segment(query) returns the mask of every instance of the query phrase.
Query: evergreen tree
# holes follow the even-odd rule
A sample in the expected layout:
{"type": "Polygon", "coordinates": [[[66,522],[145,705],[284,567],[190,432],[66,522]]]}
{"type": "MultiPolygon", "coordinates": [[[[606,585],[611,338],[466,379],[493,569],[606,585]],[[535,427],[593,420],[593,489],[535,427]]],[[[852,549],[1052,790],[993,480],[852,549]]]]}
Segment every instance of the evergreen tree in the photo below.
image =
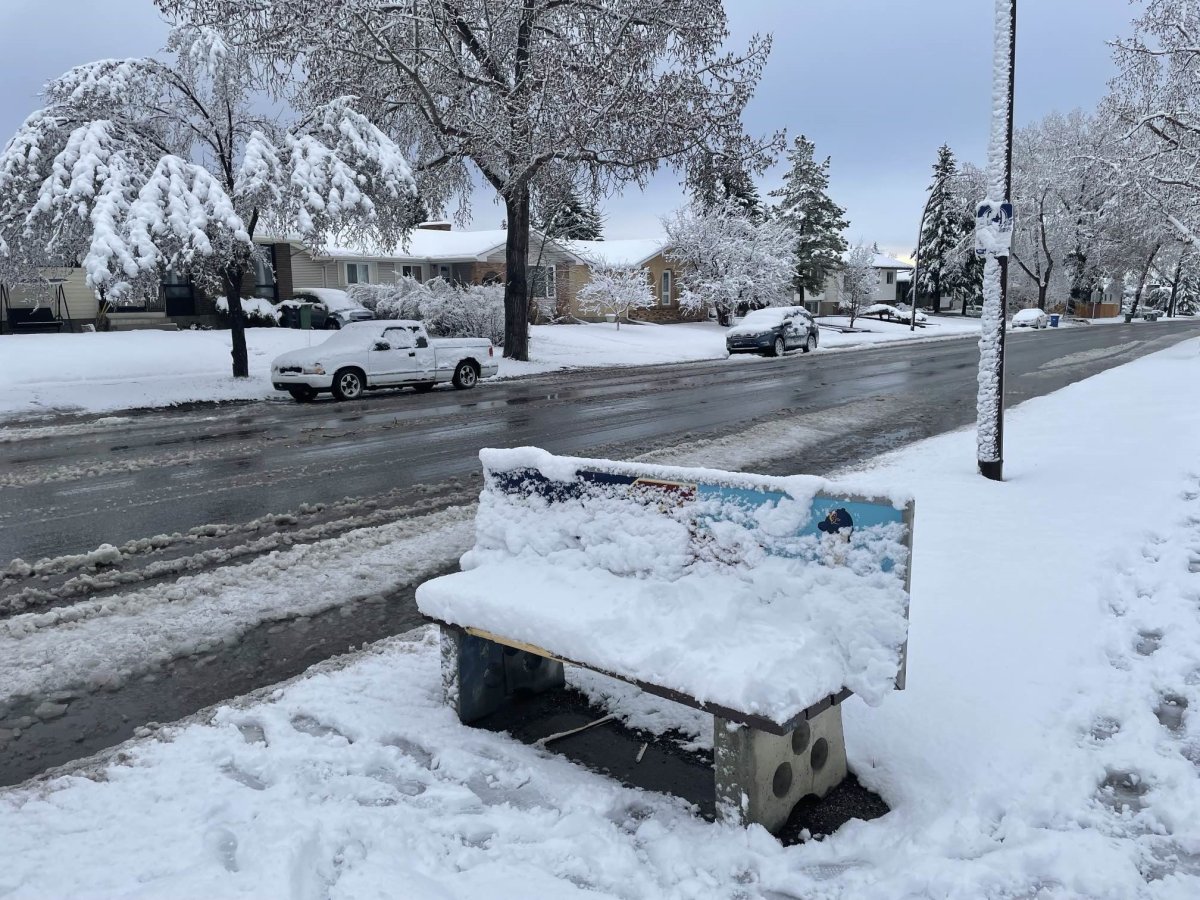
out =
{"type": "Polygon", "coordinates": [[[942,297],[951,295],[958,289],[961,266],[957,256],[964,233],[964,224],[952,182],[958,171],[957,160],[948,145],[943,144],[938,151],[938,157],[933,167],[933,177],[924,225],[920,241],[920,275],[917,286],[917,296],[930,298],[933,311],[940,310],[942,297]]]}
{"type": "Polygon", "coordinates": [[[740,160],[740,155],[730,147],[722,151],[703,154],[687,173],[687,186],[694,201],[705,213],[724,208],[731,204],[752,222],[761,222],[765,216],[764,206],[757,188],[740,160]]]}
{"type": "Polygon", "coordinates": [[[795,141],[787,156],[792,167],[785,176],[783,185],[769,194],[778,200],[773,209],[773,216],[793,232],[795,239],[796,263],[793,284],[803,299],[805,292],[822,293],[827,278],[841,267],[843,255],[849,247],[841,233],[848,227],[844,209],[836,204],[828,195],[830,159],[818,163],[814,157],[815,145],[801,134],[795,141]]]}
{"type": "Polygon", "coordinates": [[[538,227],[547,237],[565,240],[581,240],[598,241],[603,240],[603,219],[593,200],[582,198],[577,191],[572,189],[558,202],[544,211],[538,223],[538,227]]]}

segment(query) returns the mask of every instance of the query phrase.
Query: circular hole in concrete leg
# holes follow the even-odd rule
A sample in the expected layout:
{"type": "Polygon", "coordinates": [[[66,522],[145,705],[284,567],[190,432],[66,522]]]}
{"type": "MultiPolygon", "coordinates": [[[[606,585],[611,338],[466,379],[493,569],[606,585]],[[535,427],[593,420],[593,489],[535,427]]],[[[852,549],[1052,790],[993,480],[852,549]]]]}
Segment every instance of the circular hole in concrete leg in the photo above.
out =
{"type": "Polygon", "coordinates": [[[826,739],[820,737],[813,745],[810,758],[811,769],[815,772],[821,770],[827,762],[829,749],[826,739]]]}
{"type": "Polygon", "coordinates": [[[786,796],[791,788],[793,776],[791,764],[787,762],[779,764],[776,770],[773,777],[772,787],[774,795],[778,798],[782,798],[786,796]]]}
{"type": "Polygon", "coordinates": [[[791,744],[793,753],[798,755],[803,753],[808,747],[811,735],[811,729],[807,721],[800,723],[795,729],[792,734],[791,744]]]}

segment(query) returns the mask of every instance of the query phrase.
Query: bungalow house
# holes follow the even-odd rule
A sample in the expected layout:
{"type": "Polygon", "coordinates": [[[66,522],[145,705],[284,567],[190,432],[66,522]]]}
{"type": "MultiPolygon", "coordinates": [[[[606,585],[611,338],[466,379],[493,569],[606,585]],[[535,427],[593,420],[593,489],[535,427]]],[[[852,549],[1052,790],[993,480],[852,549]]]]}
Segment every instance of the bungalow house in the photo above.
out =
{"type": "MultiPolygon", "coordinates": [[[[871,303],[881,303],[894,304],[905,301],[913,267],[909,264],[881,253],[875,253],[873,264],[876,274],[876,282],[871,303]]],[[[837,272],[827,278],[823,291],[819,294],[808,294],[805,298],[805,305],[815,316],[838,315],[843,293],[843,272],[837,272]]]]}
{"type": "MultiPolygon", "coordinates": [[[[699,320],[705,317],[703,311],[683,310],[679,304],[681,289],[677,276],[679,265],[666,257],[667,243],[666,238],[650,238],[597,241],[572,241],[563,243],[565,247],[588,265],[583,284],[590,278],[590,267],[597,266],[644,269],[657,305],[636,311],[635,319],[662,323],[699,320]]],[[[576,317],[586,319],[599,319],[597,313],[581,309],[575,300],[566,312],[576,317]]]]}

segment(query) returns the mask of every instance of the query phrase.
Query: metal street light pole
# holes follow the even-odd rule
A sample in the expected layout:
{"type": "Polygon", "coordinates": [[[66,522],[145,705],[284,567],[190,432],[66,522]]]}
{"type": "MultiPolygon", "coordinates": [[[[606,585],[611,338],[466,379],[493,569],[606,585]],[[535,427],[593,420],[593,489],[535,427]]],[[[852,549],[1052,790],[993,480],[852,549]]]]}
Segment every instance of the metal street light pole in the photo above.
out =
{"type": "MultiPolygon", "coordinates": [[[[987,257],[984,275],[984,300],[977,409],[977,458],[980,474],[992,480],[1003,481],[1004,381],[1004,362],[1008,272],[1008,248],[998,240],[1000,231],[985,235],[983,250],[987,257]]],[[[993,108],[988,159],[988,200],[1007,204],[1011,194],[1013,111],[1017,12],[1015,0],[995,0],[996,34],[993,79],[993,108]]],[[[1007,226],[1011,235],[1011,219],[1007,226]]]]}

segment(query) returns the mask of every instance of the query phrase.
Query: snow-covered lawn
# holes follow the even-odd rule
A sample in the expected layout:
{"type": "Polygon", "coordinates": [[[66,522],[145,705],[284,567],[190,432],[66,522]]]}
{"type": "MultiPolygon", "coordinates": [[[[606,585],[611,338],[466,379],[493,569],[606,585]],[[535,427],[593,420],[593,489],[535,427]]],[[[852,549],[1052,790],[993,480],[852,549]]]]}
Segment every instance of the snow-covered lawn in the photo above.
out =
{"type": "MultiPolygon", "coordinates": [[[[851,768],[893,808],[882,820],[850,823],[825,840],[785,849],[764,832],[706,824],[677,799],[633,790],[501,735],[460,727],[441,703],[436,640],[430,632],[392,640],[280,688],[135,743],[72,776],[0,792],[0,894],[11,900],[52,896],[192,897],[229,896],[472,898],[480,896],[668,898],[1193,898],[1200,895],[1200,535],[1200,410],[1191,397],[1200,343],[1193,340],[1024,404],[1008,415],[1006,483],[986,482],[974,472],[974,432],[948,434],[893,454],[853,477],[913,493],[917,497],[908,688],[872,710],[853,698],[844,707],[851,768]]],[[[614,705],[656,731],[676,723],[702,744],[712,739],[697,716],[649,697],[614,705]]],[[[722,466],[738,448],[715,442],[688,463],[722,466]]]]}
{"type": "MultiPolygon", "coordinates": [[[[286,395],[273,390],[269,380],[270,361],[280,353],[322,342],[328,334],[290,329],[254,328],[247,330],[251,378],[239,381],[230,377],[230,337],[228,331],[134,331],[109,333],[0,336],[0,418],[63,412],[97,413],[211,400],[286,399],[286,395]]],[[[502,360],[500,377],[516,377],[573,368],[661,364],[725,358],[724,329],[710,322],[679,325],[610,325],[534,326],[531,336],[531,363],[502,360]]],[[[915,337],[906,329],[893,324],[865,323],[874,333],[845,335],[825,329],[821,335],[822,350],[915,337]]],[[[915,332],[917,339],[979,331],[977,319],[961,323],[947,317],[915,332]]]]}

